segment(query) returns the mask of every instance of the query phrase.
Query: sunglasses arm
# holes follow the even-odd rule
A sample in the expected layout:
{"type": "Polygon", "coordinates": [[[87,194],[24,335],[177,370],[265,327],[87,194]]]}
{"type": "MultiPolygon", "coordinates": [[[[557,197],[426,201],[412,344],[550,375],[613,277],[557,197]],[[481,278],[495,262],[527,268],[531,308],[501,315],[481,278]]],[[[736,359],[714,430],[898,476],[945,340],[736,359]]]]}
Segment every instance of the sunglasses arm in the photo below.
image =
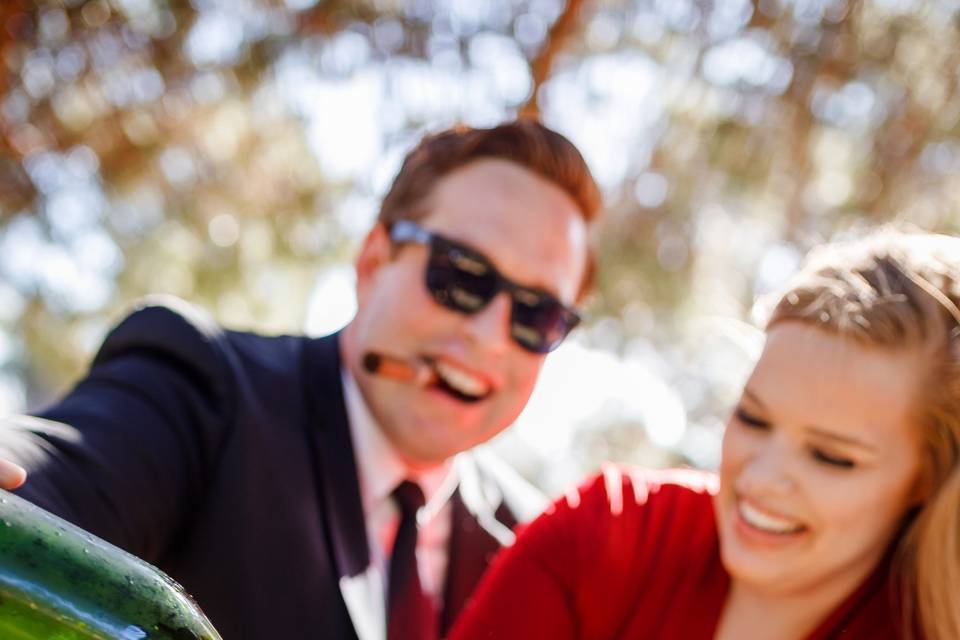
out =
{"type": "Polygon", "coordinates": [[[392,241],[399,243],[406,243],[410,242],[420,244],[429,244],[433,236],[430,231],[409,220],[399,220],[392,223],[388,228],[389,234],[392,241]]]}

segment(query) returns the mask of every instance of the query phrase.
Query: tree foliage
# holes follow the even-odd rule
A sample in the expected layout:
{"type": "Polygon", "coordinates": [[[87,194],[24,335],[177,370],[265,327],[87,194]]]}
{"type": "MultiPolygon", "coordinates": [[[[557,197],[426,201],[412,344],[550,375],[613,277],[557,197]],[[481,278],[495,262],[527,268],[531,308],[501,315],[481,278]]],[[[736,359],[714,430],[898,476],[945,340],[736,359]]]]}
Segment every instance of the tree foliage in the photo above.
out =
{"type": "MultiPolygon", "coordinates": [[[[605,189],[609,213],[600,233],[601,285],[583,341],[624,354],[658,353],[653,365],[681,394],[692,433],[715,432],[735,385],[730,358],[705,358],[703,348],[721,328],[703,317],[746,318],[754,297],[780,284],[806,247],[840,233],[893,221],[946,232],[957,230],[960,102],[956,3],[882,0],[412,0],[286,0],[64,0],[42,3],[8,0],[0,4],[0,349],[9,409],[41,401],[80,373],[106,328],[132,300],[146,293],[172,293],[203,304],[227,323],[272,331],[299,330],[318,270],[348,260],[403,152],[425,131],[459,121],[485,126],[520,113],[538,115],[579,143],[605,189]]],[[[592,431],[592,451],[631,448],[620,427],[592,431]]]]}

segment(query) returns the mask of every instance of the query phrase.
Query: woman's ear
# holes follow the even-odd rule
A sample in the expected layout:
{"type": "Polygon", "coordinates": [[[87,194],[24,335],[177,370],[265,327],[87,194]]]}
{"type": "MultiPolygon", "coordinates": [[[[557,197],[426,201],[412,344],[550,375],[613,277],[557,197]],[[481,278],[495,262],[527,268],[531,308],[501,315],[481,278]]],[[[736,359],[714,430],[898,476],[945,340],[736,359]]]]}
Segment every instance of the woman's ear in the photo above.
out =
{"type": "Polygon", "coordinates": [[[921,508],[929,499],[933,490],[931,474],[922,469],[915,480],[908,496],[908,509],[914,509],[921,508]]]}
{"type": "Polygon", "coordinates": [[[358,305],[362,303],[373,285],[383,265],[390,261],[392,252],[392,246],[386,226],[381,223],[374,225],[365,237],[355,261],[358,305]]]}

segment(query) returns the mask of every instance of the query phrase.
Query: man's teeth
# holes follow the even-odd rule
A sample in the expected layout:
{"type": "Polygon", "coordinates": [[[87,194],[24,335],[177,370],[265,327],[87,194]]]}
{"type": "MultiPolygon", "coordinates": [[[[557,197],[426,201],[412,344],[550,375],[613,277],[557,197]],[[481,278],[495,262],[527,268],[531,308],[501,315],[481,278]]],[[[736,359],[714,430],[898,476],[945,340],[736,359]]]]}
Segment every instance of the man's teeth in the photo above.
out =
{"type": "Polygon", "coordinates": [[[484,395],[489,391],[489,387],[487,383],[473,375],[442,361],[437,361],[435,364],[435,370],[445,383],[457,391],[465,395],[473,397],[480,397],[484,395]]]}
{"type": "Polygon", "coordinates": [[[738,507],[741,517],[750,525],[758,529],[772,533],[784,534],[798,531],[802,528],[801,524],[771,515],[756,508],[744,501],[739,501],[738,507]]]}

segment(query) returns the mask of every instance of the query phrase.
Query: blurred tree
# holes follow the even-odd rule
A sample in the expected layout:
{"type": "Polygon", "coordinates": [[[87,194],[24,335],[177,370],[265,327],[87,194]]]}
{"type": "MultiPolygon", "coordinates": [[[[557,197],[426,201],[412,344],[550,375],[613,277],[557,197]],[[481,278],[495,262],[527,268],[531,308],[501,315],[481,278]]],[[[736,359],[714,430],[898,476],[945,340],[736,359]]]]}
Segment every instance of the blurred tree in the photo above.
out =
{"type": "MultiPolygon", "coordinates": [[[[132,300],[146,293],[171,293],[197,301],[229,324],[269,331],[299,331],[318,271],[349,259],[404,151],[424,132],[459,120],[484,127],[518,113],[538,115],[580,145],[606,190],[609,214],[599,238],[603,262],[599,290],[582,342],[645,361],[683,397],[688,428],[675,453],[697,462],[704,434],[716,434],[741,371],[730,357],[706,357],[726,325],[702,321],[705,316],[746,319],[754,297],[779,286],[807,247],[828,237],[887,221],[907,222],[929,229],[957,232],[960,182],[959,10],[954,1],[834,0],[192,0],[7,0],[0,4],[0,383],[0,410],[38,403],[79,374],[107,327],[132,300]]],[[[603,454],[643,459],[645,446],[617,421],[578,435],[591,461],[603,454]]]]}
{"type": "MultiPolygon", "coordinates": [[[[346,84],[372,66],[382,69],[383,91],[410,102],[420,74],[494,62],[474,59],[497,55],[516,28],[524,29],[524,51],[533,58],[545,36],[541,27],[563,7],[547,1],[539,9],[504,3],[447,7],[429,2],[180,2],[157,0],[66,0],[35,5],[25,2],[4,3],[0,15],[3,94],[0,115],[0,200],[2,296],[18,310],[3,315],[5,333],[17,343],[5,365],[25,380],[33,403],[77,375],[108,323],[134,298],[149,292],[171,293],[197,301],[228,322],[271,331],[298,330],[318,267],[347,260],[357,222],[342,224],[344,218],[370,217],[370,201],[353,197],[379,189],[368,176],[338,170],[335,149],[316,149],[344,111],[327,113],[322,100],[343,101],[327,89],[334,83],[346,84]],[[392,65],[405,72],[406,81],[391,77],[392,65]]],[[[423,125],[437,126],[436,106],[414,102],[409,110],[391,112],[374,147],[406,147],[423,125]]],[[[500,120],[525,99],[530,90],[521,73],[508,104],[497,94],[487,99],[498,107],[487,119],[500,120]]],[[[517,49],[506,52],[522,60],[524,55],[517,49]]]]}

